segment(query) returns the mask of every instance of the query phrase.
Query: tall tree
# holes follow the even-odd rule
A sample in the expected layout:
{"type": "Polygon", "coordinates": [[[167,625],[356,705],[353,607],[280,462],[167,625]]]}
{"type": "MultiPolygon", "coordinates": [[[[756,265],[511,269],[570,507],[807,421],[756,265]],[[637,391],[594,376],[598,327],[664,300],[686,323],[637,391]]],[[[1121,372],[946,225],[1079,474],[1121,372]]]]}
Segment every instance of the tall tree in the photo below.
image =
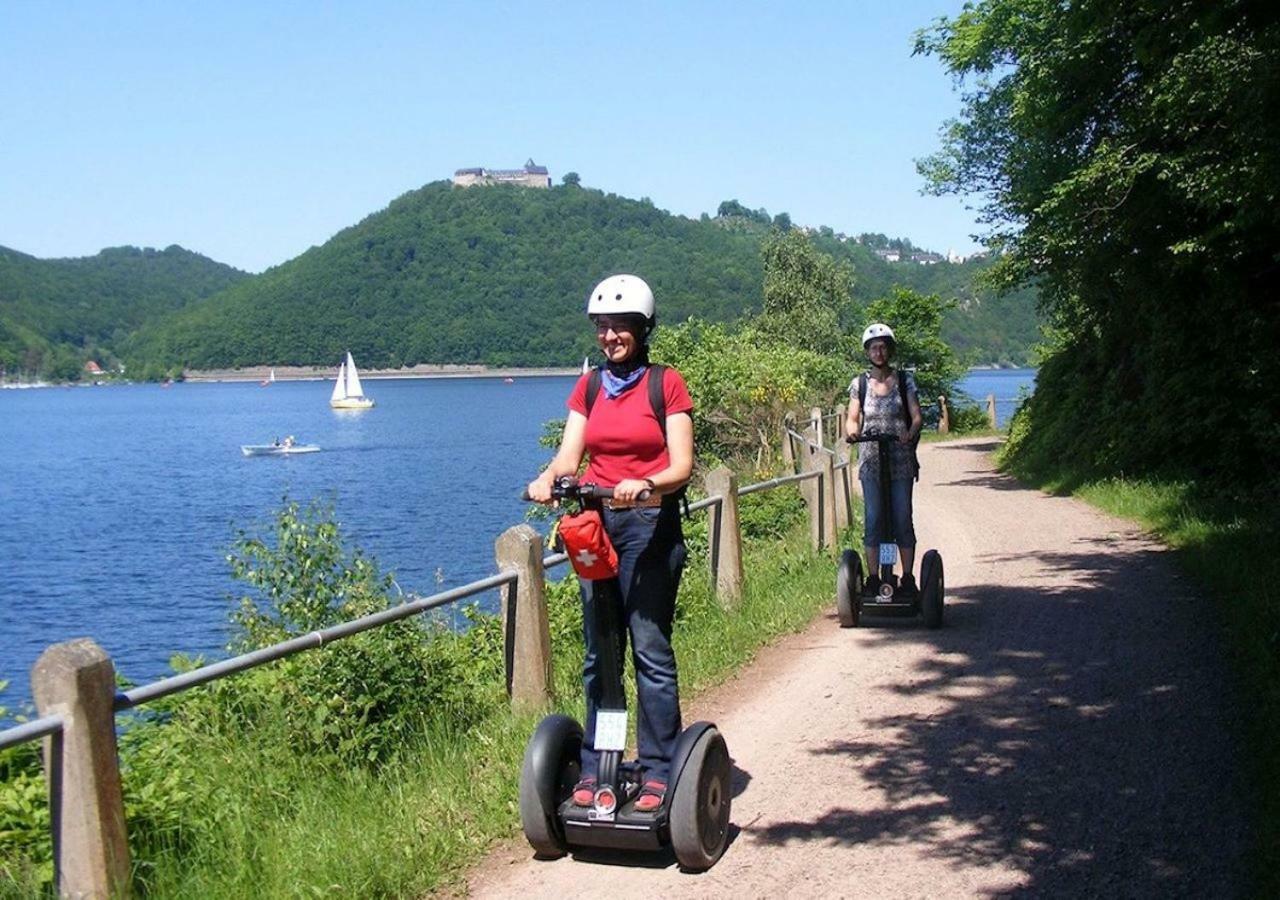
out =
{"type": "Polygon", "coordinates": [[[854,279],[852,267],[817,249],[805,233],[793,229],[773,232],[766,240],[761,251],[764,263],[763,308],[758,324],[762,331],[797,347],[820,352],[834,352],[845,355],[851,346],[839,323],[839,311],[850,302],[854,279]]]}
{"type": "Polygon", "coordinates": [[[1102,0],[982,0],[952,19],[943,18],[917,36],[917,52],[936,55],[965,88],[963,114],[945,126],[941,151],[919,164],[933,192],[978,194],[991,245],[1005,252],[993,271],[1004,285],[1035,283],[1057,336],[1027,414],[1022,451],[1033,457],[1071,459],[1091,473],[1167,471],[1230,479],[1257,473],[1256,461],[1280,436],[1280,254],[1280,131],[1280,23],[1274,3],[1245,0],[1113,3],[1102,0]]]}

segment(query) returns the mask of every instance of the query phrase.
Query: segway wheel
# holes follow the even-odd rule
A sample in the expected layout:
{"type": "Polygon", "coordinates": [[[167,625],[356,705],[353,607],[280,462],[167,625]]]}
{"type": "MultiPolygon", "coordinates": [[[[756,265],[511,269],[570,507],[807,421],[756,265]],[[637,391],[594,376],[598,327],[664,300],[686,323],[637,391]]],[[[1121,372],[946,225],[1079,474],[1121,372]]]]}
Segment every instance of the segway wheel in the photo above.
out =
{"type": "Polygon", "coordinates": [[[845,550],[842,554],[837,573],[837,610],[840,626],[844,628],[857,627],[859,623],[860,603],[860,596],[863,589],[863,578],[861,561],[858,554],[852,550],[845,550]]]}
{"type": "Polygon", "coordinates": [[[567,849],[564,828],[558,813],[560,805],[567,799],[579,777],[583,728],[569,716],[549,715],[541,721],[527,744],[522,766],[519,790],[519,806],[523,832],[538,858],[556,858],[564,855],[567,849]]]}
{"type": "Polygon", "coordinates": [[[677,782],[671,800],[670,823],[671,844],[680,865],[688,871],[704,871],[712,867],[722,855],[727,844],[731,804],[731,764],[725,741],[717,729],[708,728],[697,740],[677,782]]]}
{"type": "Polygon", "coordinates": [[[937,550],[929,550],[923,557],[921,565],[921,612],[923,621],[926,627],[933,629],[940,627],[943,621],[945,586],[943,561],[937,550]]]}

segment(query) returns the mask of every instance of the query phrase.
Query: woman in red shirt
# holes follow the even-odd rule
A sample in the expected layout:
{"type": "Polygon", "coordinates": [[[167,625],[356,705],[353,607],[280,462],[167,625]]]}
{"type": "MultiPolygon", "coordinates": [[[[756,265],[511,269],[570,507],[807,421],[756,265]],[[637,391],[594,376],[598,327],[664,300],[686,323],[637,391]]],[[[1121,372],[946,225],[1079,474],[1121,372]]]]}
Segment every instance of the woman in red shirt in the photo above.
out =
{"type": "Polygon", "coordinates": [[[647,283],[633,275],[615,275],[598,284],[588,300],[588,311],[606,362],[599,369],[600,389],[588,409],[587,390],[591,372],[580,377],[567,401],[569,412],[559,450],[549,466],[527,487],[531,500],[550,503],[553,482],[559,476],[576,474],[585,455],[589,463],[582,480],[613,488],[613,500],[603,505],[603,522],[619,558],[618,594],[605,594],[596,590],[596,582],[581,580],[586,648],[583,673],[587,712],[580,781],[572,794],[577,806],[593,804],[598,762],[594,746],[596,715],[602,694],[593,625],[596,606],[610,597],[620,597],[621,608],[615,620],[626,624],[627,634],[616,635],[620,652],[629,633],[637,682],[637,738],[640,764],[645,768],[644,783],[634,808],[649,812],[661,806],[666,792],[672,753],[681,729],[676,663],[671,641],[676,595],[686,556],[676,493],[690,479],[693,463],[692,403],[682,377],[674,369],[660,369],[666,421],[660,423],[649,395],[650,368],[647,339],[656,321],[654,297],[647,283]]]}

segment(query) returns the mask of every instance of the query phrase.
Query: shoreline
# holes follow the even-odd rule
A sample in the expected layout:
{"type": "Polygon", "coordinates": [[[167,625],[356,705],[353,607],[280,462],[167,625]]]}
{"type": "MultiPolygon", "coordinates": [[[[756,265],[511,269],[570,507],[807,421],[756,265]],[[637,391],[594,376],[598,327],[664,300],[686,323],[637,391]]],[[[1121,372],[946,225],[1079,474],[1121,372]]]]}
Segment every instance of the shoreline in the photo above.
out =
{"type": "MultiPolygon", "coordinates": [[[[580,368],[531,367],[527,368],[456,364],[434,365],[420,364],[415,366],[396,369],[372,369],[359,371],[361,380],[397,379],[439,379],[488,377],[493,378],[544,377],[570,376],[579,374],[580,368]]],[[[250,382],[267,380],[274,367],[276,381],[307,381],[334,380],[338,368],[331,366],[252,366],[236,369],[192,370],[184,372],[182,380],[195,383],[222,382],[250,382]]]]}

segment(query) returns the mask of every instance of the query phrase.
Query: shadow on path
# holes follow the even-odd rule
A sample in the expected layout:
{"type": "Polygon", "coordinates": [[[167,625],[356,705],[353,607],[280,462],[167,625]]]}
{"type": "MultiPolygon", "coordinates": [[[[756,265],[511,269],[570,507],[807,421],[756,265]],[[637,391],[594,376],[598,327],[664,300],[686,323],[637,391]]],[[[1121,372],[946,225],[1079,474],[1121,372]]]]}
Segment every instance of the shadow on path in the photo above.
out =
{"type": "Polygon", "coordinates": [[[1071,573],[1042,588],[979,583],[951,592],[943,630],[876,628],[874,643],[916,641],[930,645],[930,655],[902,684],[871,687],[907,698],[923,692],[944,699],[941,713],[889,715],[870,721],[874,740],[834,739],[810,752],[842,757],[882,800],[876,808],[836,808],[814,819],[777,823],[752,834],[752,839],[776,844],[814,840],[860,844],[929,845],[936,854],[968,867],[1005,862],[1026,873],[1025,885],[1010,895],[1237,896],[1242,889],[1244,825],[1239,766],[1222,697],[1227,681],[1208,608],[1179,583],[1165,554],[1151,547],[1082,541],[1067,551],[1032,554],[1047,572],[1071,573]]]}

